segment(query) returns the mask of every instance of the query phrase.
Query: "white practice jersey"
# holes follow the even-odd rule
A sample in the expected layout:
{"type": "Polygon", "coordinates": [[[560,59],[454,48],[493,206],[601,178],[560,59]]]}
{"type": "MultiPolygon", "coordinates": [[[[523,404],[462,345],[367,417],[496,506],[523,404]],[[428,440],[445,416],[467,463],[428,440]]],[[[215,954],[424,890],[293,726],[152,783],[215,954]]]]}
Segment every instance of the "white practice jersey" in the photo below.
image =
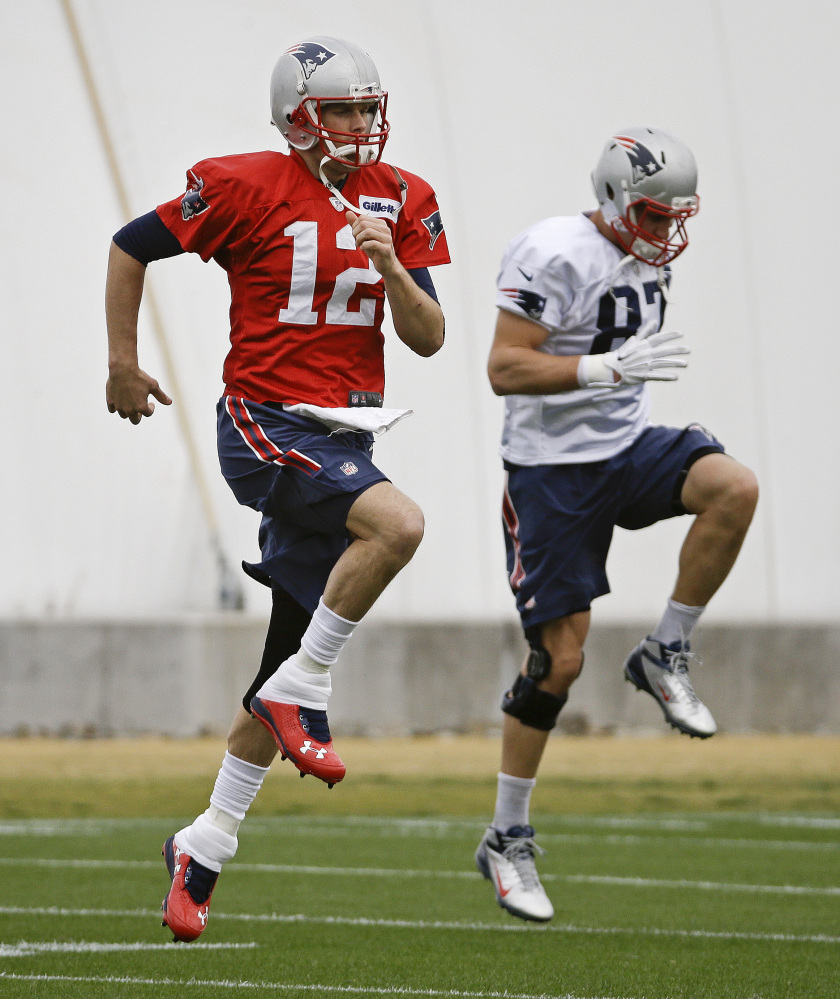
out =
{"type": "MultiPolygon", "coordinates": [[[[516,236],[506,248],[498,280],[496,306],[539,323],[549,334],[539,350],[552,355],[602,354],[615,349],[640,329],[647,333],[659,330],[664,314],[664,303],[656,269],[633,258],[623,263],[624,253],[600,234],[586,214],[570,217],[553,217],[535,224],[516,236]]],[[[627,448],[647,426],[650,406],[647,385],[643,384],[613,388],[589,388],[549,395],[507,395],[501,454],[508,461],[522,466],[599,461],[610,457],[627,448]]],[[[671,279],[666,266],[664,278],[671,279]]]]}

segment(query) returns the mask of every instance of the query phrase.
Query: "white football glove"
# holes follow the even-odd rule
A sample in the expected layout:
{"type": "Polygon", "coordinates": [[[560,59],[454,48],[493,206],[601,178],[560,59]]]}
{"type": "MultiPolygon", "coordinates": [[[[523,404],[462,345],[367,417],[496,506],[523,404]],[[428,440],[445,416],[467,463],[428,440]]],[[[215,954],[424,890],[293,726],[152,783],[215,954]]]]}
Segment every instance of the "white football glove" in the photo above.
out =
{"type": "Polygon", "coordinates": [[[691,353],[687,347],[670,343],[683,336],[681,332],[658,332],[631,336],[617,350],[598,355],[583,355],[578,365],[578,381],[581,387],[616,387],[620,385],[633,385],[652,380],[659,381],[675,381],[678,376],[678,369],[687,367],[688,362],[682,356],[691,353]],[[616,382],[613,372],[620,376],[616,382]]]}

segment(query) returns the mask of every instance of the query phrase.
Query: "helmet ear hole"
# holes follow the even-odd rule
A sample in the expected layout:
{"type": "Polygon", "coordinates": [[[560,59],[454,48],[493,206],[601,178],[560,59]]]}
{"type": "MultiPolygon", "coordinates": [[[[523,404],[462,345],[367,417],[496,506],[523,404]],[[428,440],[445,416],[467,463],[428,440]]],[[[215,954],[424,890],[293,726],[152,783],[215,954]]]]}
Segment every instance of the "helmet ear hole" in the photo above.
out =
{"type": "Polygon", "coordinates": [[[615,196],[614,190],[611,184],[608,181],[606,184],[606,192],[610,200],[614,200],[615,196]]]}

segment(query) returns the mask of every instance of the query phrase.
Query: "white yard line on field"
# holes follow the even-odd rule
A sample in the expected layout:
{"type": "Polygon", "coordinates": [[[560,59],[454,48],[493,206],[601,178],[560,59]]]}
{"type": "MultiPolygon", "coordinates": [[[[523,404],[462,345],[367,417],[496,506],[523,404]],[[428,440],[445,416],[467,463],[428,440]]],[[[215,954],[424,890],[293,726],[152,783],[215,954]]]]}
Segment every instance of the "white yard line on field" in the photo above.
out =
{"type": "Polygon", "coordinates": [[[664,844],[683,847],[720,849],[775,850],[799,852],[840,852],[840,842],[836,841],[829,842],[784,840],[744,839],[681,836],[677,837],[642,836],[630,834],[624,835],[613,834],[604,836],[581,834],[547,834],[538,836],[539,841],[549,843],[584,844],[596,843],[613,846],[642,846],[646,848],[664,844]]]}
{"type": "Polygon", "coordinates": [[[289,992],[298,991],[331,994],[428,996],[433,997],[451,997],[455,999],[618,999],[618,997],[600,996],[582,996],[569,993],[558,995],[489,991],[466,991],[454,989],[424,989],[401,986],[332,986],[317,984],[299,984],[243,981],[157,978],[142,978],[126,976],[111,976],[93,977],[54,975],[29,975],[7,974],[0,972],[0,979],[36,982],[63,982],[148,985],[152,987],[167,986],[240,989],[259,989],[289,992]]]}
{"type": "MultiPolygon", "coordinates": [[[[133,942],[107,943],[87,941],[65,942],[60,941],[40,942],[19,941],[15,944],[0,944],[0,958],[19,957],[27,957],[40,954],[61,953],[104,953],[146,951],[182,951],[185,945],[173,942],[165,943],[133,942]]],[[[196,943],[189,949],[212,950],[228,950],[251,949],[258,947],[256,942],[247,943],[196,943]]]]}
{"type": "MultiPolygon", "coordinates": [[[[678,879],[658,879],[602,875],[558,875],[547,873],[541,875],[541,881],[548,882],[614,885],[612,886],[695,890],[794,895],[840,896],[840,886],[764,885],[678,879]]],[[[414,869],[402,868],[397,869],[248,863],[229,862],[224,869],[228,872],[334,876],[338,877],[454,879],[478,880],[481,876],[477,871],[461,870],[414,869]]],[[[0,866],[31,866],[45,868],[108,869],[157,869],[161,867],[160,861],[146,860],[27,858],[0,858],[0,866]]]]}
{"type": "MultiPolygon", "coordinates": [[[[549,828],[558,826],[607,830],[634,829],[635,833],[538,832],[539,842],[549,844],[592,844],[650,847],[662,842],[681,846],[753,850],[760,849],[802,852],[840,852],[840,841],[769,840],[750,838],[721,838],[713,836],[674,836],[666,834],[711,831],[711,826],[748,820],[763,825],[827,831],[840,827],[840,818],[798,815],[732,814],[724,815],[616,816],[553,816],[549,828]],[[646,830],[665,836],[638,835],[646,830]]],[[[293,816],[255,817],[248,821],[247,835],[276,835],[277,829],[290,827],[296,836],[337,838],[357,835],[360,828],[365,829],[367,836],[444,838],[459,835],[480,836],[485,824],[477,820],[356,816],[308,817],[304,820],[293,816]]],[[[107,835],[130,828],[168,828],[178,823],[157,819],[31,819],[0,821],[0,837],[46,837],[107,835]]]]}
{"type": "MultiPolygon", "coordinates": [[[[214,922],[228,921],[306,925],[335,925],[384,929],[437,930],[475,932],[507,932],[642,936],[751,941],[755,942],[840,944],[840,937],[824,934],[794,934],[735,931],[685,930],[674,928],[640,927],[595,927],[564,924],[492,923],[326,916],[316,917],[300,914],[259,914],[214,912],[214,922]]],[[[15,915],[92,918],[160,918],[159,910],[118,910],[47,907],[0,906],[0,915],[15,915]]]]}
{"type": "MultiPolygon", "coordinates": [[[[801,852],[840,852],[840,841],[815,841],[758,839],[746,838],[740,839],[716,837],[623,834],[543,833],[538,831],[536,839],[543,844],[582,845],[595,845],[650,848],[665,844],[693,848],[762,850],[801,852]]],[[[358,836],[358,831],[346,826],[339,826],[332,829],[312,824],[309,817],[304,823],[297,824],[294,829],[294,835],[306,838],[325,837],[334,838],[358,836]]],[[[434,830],[430,832],[396,827],[387,827],[383,829],[371,829],[365,834],[369,838],[402,837],[427,835],[431,838],[446,838],[445,833],[434,830]]],[[[262,828],[249,823],[245,833],[250,836],[264,832],[269,835],[277,836],[268,826],[262,828]]],[[[472,826],[471,833],[477,842],[486,826],[472,826]]]]}

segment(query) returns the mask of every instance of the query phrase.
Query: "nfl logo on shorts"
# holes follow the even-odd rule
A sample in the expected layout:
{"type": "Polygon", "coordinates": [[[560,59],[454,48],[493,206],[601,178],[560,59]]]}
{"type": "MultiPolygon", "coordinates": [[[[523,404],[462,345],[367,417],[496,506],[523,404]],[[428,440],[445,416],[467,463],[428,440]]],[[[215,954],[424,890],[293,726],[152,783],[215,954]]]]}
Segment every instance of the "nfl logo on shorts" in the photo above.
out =
{"type": "Polygon", "coordinates": [[[357,473],[358,469],[356,465],[351,461],[347,461],[340,466],[340,470],[347,476],[349,476],[357,473]]]}

